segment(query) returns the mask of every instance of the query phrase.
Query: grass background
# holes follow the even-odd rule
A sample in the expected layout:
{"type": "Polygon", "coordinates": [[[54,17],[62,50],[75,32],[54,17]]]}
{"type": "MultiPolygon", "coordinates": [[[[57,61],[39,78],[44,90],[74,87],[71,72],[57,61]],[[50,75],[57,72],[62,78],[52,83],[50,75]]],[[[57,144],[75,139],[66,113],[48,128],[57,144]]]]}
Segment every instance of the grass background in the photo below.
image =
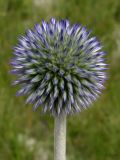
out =
{"type": "Polygon", "coordinates": [[[53,158],[53,135],[54,123],[53,118],[48,115],[42,115],[38,112],[33,113],[30,105],[25,106],[24,103],[25,97],[15,97],[15,94],[18,88],[10,86],[14,77],[9,74],[10,67],[9,63],[12,56],[12,47],[16,44],[18,35],[23,34],[26,29],[34,26],[34,23],[41,22],[42,19],[48,20],[53,16],[59,19],[64,18],[70,18],[71,23],[78,22],[88,26],[93,32],[101,40],[104,45],[104,50],[108,52],[107,61],[110,66],[108,73],[109,79],[106,84],[106,89],[96,103],[90,109],[83,111],[80,115],[74,116],[68,118],[67,143],[67,154],[68,160],[120,160],[120,86],[120,46],[119,48],[120,40],[120,1],[118,0],[65,0],[56,0],[58,1],[48,0],[0,0],[0,160],[52,160],[53,158]]]}

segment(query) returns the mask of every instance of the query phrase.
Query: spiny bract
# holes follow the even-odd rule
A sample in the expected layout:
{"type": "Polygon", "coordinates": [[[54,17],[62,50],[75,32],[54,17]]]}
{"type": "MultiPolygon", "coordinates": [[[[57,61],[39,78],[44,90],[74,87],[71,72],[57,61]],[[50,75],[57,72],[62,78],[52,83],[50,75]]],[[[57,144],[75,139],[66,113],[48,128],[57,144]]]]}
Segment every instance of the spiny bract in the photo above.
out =
{"type": "Polygon", "coordinates": [[[54,18],[51,18],[49,22],[42,21],[42,25],[36,24],[33,30],[27,30],[24,36],[19,37],[18,45],[14,49],[14,54],[15,56],[11,62],[13,67],[12,73],[16,74],[19,78],[13,84],[20,84],[22,88],[18,91],[17,95],[28,95],[26,102],[34,104],[34,110],[41,106],[44,112],[49,111],[54,115],[58,115],[64,112],[67,114],[80,111],[90,106],[91,103],[97,98],[101,91],[104,87],[103,84],[106,78],[105,69],[106,71],[106,65],[104,62],[104,58],[105,52],[101,51],[102,47],[96,37],[90,37],[90,31],[87,31],[87,27],[83,27],[79,24],[70,25],[69,20],[62,20],[58,21],[54,18]]]}

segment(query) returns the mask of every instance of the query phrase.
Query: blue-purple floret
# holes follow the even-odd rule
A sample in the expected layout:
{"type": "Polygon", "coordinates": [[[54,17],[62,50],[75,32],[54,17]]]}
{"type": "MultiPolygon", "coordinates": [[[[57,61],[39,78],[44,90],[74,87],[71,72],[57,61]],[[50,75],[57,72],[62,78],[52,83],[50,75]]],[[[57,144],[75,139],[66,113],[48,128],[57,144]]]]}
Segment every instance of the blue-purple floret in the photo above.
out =
{"type": "Polygon", "coordinates": [[[49,22],[42,21],[42,25],[36,24],[33,30],[27,30],[24,36],[20,36],[18,39],[18,44],[14,48],[14,56],[11,62],[11,64],[13,67],[12,73],[17,75],[17,80],[12,83],[15,85],[19,84],[21,88],[17,93],[17,95],[26,95],[27,97],[26,103],[32,103],[34,110],[41,106],[43,113],[48,111],[54,115],[58,115],[64,112],[67,114],[75,113],[87,108],[94,102],[101,93],[104,88],[104,84],[106,79],[106,73],[107,65],[104,58],[106,54],[102,49],[100,42],[98,41],[96,37],[90,37],[91,31],[87,31],[87,27],[84,27],[79,24],[70,25],[69,20],[64,20],[58,21],[54,18],[51,18],[49,22]]]}

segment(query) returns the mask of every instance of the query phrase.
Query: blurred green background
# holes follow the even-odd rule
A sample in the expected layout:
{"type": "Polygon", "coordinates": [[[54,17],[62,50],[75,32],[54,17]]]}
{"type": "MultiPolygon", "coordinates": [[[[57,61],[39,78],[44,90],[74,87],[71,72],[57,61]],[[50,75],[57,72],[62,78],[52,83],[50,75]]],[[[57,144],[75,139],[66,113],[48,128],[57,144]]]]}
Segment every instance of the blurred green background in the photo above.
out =
{"type": "Polygon", "coordinates": [[[54,122],[53,118],[48,115],[42,115],[38,112],[32,113],[32,106],[26,105],[24,103],[25,97],[16,97],[15,94],[18,88],[11,86],[11,81],[16,78],[9,74],[10,67],[9,63],[12,56],[12,48],[17,42],[18,35],[23,34],[27,28],[32,28],[35,23],[39,22],[43,19],[48,20],[53,16],[59,19],[64,18],[69,18],[72,23],[78,22],[88,26],[91,29],[93,29],[93,35],[96,35],[102,42],[104,46],[104,50],[108,52],[107,61],[109,64],[109,68],[108,72],[109,78],[105,85],[106,85],[106,89],[96,103],[89,109],[76,116],[68,117],[67,138],[67,154],[68,160],[120,160],[120,44],[120,0],[56,0],[58,1],[50,0],[0,0],[0,160],[53,160],[53,136],[54,122]]]}

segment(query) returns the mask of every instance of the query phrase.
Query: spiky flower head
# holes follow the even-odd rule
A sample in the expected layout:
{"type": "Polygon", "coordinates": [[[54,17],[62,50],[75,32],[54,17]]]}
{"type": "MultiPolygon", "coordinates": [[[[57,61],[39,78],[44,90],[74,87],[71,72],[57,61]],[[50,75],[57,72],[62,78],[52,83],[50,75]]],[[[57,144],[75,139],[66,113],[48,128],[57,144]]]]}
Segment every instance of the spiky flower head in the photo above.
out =
{"type": "Polygon", "coordinates": [[[83,27],[79,24],[70,25],[69,20],[63,20],[57,21],[54,17],[48,22],[42,21],[42,25],[36,24],[33,30],[27,30],[24,36],[19,37],[18,45],[14,49],[14,54],[15,56],[12,61],[13,68],[12,73],[16,74],[18,78],[13,84],[21,84],[21,89],[17,93],[17,95],[27,95],[26,103],[33,103],[34,110],[41,106],[43,112],[49,111],[54,115],[58,115],[64,112],[67,114],[75,112],[79,112],[83,109],[88,108],[91,104],[99,95],[104,87],[103,85],[106,78],[106,65],[104,59],[105,52],[101,51],[102,47],[96,37],[91,37],[90,34],[86,27],[83,27]]]}

